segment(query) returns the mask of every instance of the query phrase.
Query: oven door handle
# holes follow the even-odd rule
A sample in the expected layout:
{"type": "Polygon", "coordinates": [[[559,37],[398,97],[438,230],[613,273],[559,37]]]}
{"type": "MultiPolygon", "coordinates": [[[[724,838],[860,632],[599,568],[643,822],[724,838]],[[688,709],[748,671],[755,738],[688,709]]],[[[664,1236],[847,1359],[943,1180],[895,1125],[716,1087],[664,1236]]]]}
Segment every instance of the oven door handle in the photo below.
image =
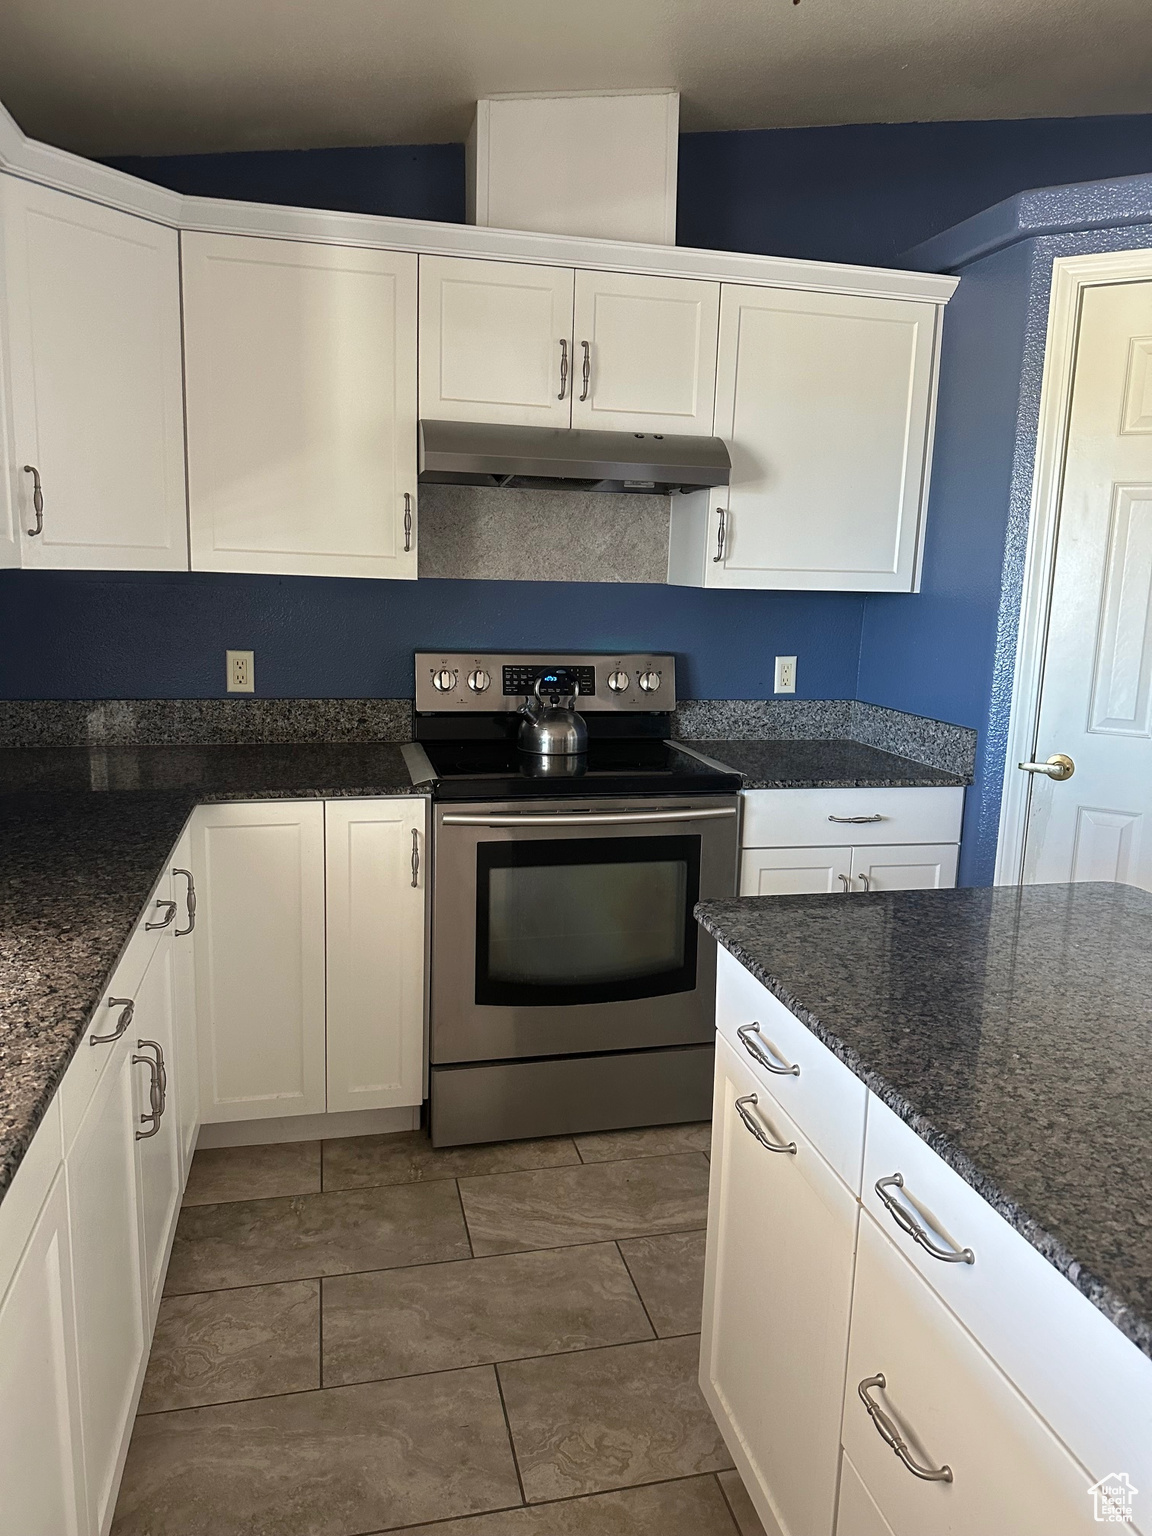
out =
{"type": "Polygon", "coordinates": [[[611,826],[615,825],[690,822],[708,819],[731,819],[737,815],[736,807],[692,810],[645,811],[598,814],[569,813],[555,814],[485,814],[445,813],[442,819],[443,825],[489,827],[611,826]]]}

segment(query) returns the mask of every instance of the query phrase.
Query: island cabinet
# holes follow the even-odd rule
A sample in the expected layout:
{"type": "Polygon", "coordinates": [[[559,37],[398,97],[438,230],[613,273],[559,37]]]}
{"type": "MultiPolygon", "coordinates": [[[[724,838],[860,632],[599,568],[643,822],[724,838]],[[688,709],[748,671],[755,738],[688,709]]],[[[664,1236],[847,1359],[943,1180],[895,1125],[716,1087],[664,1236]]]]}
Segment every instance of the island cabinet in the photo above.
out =
{"type": "Polygon", "coordinates": [[[184,468],[178,237],[175,231],[147,219],[15,177],[0,174],[0,374],[0,439],[2,443],[5,396],[10,403],[12,440],[10,473],[12,562],[33,568],[188,569],[184,468]]]}
{"type": "Polygon", "coordinates": [[[739,888],[741,895],[770,895],[830,892],[842,894],[949,887],[956,884],[964,789],[948,787],[911,787],[887,789],[774,789],[745,791],[739,888]]]}
{"type": "Polygon", "coordinates": [[[270,801],[202,806],[192,817],[192,866],[196,892],[196,1013],[203,1123],[251,1121],[338,1111],[418,1106],[423,1100],[427,801],[415,795],[363,800],[270,801]]]}
{"type": "MultiPolygon", "coordinates": [[[[716,1093],[700,1383],[769,1536],[961,1536],[1002,1530],[1016,1536],[1070,1536],[1096,1529],[1094,1484],[1123,1473],[1136,1490],[1152,1487],[1152,1361],[723,949],[718,960],[716,1093]],[[780,1192],[806,1170],[807,1196],[785,1200],[780,1192]]],[[[1137,1494],[1130,1529],[1152,1532],[1151,1501],[1137,1494]]]]}

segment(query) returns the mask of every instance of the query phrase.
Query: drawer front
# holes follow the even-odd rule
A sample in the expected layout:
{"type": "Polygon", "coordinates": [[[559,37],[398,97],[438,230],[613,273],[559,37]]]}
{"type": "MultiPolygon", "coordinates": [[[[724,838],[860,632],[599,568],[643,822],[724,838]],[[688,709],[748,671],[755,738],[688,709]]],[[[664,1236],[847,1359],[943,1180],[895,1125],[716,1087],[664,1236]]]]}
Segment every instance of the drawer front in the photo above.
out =
{"type": "Polygon", "coordinates": [[[60,1097],[58,1092],[51,1102],[26,1151],[0,1204],[0,1299],[8,1287],[62,1160],[62,1143],[60,1097]]]}
{"type": "Polygon", "coordinates": [[[793,789],[745,791],[742,841],[743,847],[798,847],[914,843],[955,843],[960,839],[964,791],[960,788],[925,787],[893,789],[793,789]]]}
{"type": "Polygon", "coordinates": [[[895,1536],[1076,1536],[1094,1531],[1091,1479],[866,1213],[860,1225],[843,1425],[843,1447],[895,1536]],[[865,1382],[870,1400],[891,1421],[913,1460],[924,1470],[951,1470],[952,1481],[925,1480],[905,1465],[881,1434],[858,1393],[865,1382]]]}
{"type": "MultiPolygon", "coordinates": [[[[1126,1470],[1138,1489],[1152,1489],[1152,1362],[874,1094],[869,1100],[862,1199],[883,1232],[966,1325],[1044,1419],[1096,1478],[1126,1470]],[[902,1229],[876,1190],[877,1182],[899,1173],[904,1187],[885,1186],[888,1197],[916,1219],[932,1241],[944,1250],[971,1250],[973,1263],[939,1260],[902,1229]]],[[[1152,1512],[1152,1491],[1144,1502],[1152,1512]]]]}
{"type": "Polygon", "coordinates": [[[124,1002],[112,1003],[112,999],[134,1000],[148,965],[162,936],[170,931],[173,923],[161,930],[148,930],[146,924],[163,919],[168,908],[157,909],[156,902],[170,899],[171,876],[166,863],[164,874],[150,897],[112,977],[69,1065],[59,1090],[63,1119],[65,1151],[70,1147],[92,1095],[112,1053],[111,1042],[90,1044],[92,1035],[113,1035],[124,1015],[124,1002]]]}
{"type": "Polygon", "coordinates": [[[718,956],[717,999],[717,1028],[762,1087],[785,1109],[853,1192],[860,1190],[867,1089],[803,1024],[758,982],[727,951],[720,949],[718,956]],[[799,1073],[770,1071],[757,1057],[765,1054],[777,1067],[799,1067],[799,1073]]]}

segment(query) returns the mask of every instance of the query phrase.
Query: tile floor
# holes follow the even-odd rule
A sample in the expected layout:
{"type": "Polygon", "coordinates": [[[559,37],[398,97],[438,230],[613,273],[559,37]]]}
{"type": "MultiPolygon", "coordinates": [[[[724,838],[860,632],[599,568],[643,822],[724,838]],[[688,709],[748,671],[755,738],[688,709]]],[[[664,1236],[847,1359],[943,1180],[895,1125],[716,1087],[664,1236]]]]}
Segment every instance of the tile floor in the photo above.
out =
{"type": "Polygon", "coordinates": [[[113,1536],[364,1536],[417,1529],[429,1536],[759,1536],[761,1527],[696,1386],[708,1172],[708,1126],[700,1125],[436,1151],[423,1133],[200,1152],[194,1160],[113,1527],[113,1536]]]}

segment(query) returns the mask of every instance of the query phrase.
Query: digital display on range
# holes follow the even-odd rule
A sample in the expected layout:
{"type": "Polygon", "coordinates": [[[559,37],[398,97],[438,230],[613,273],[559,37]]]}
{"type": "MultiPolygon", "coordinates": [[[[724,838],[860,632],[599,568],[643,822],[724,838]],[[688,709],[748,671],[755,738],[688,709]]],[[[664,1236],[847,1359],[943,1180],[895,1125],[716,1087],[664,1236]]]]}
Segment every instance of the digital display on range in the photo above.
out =
{"type": "Polygon", "coordinates": [[[578,687],[580,696],[590,697],[596,694],[594,666],[560,666],[552,668],[537,663],[528,665],[505,665],[502,670],[502,691],[505,696],[524,696],[533,694],[538,678],[542,683],[541,692],[553,692],[565,696],[574,693],[578,687]]]}

